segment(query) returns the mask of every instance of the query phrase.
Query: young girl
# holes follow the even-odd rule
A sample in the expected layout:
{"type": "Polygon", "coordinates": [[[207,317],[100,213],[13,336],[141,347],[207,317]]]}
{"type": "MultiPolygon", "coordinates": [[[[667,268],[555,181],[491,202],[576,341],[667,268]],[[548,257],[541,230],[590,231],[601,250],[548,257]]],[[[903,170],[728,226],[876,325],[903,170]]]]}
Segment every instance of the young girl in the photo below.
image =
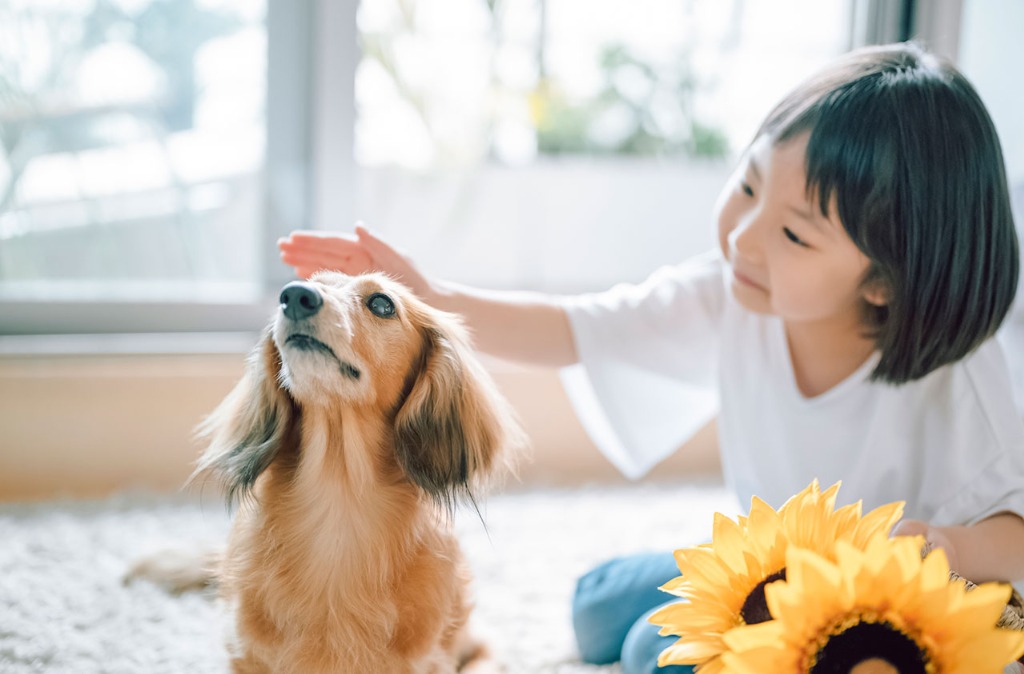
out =
{"type": "MultiPolygon", "coordinates": [[[[720,197],[717,211],[720,250],[657,272],[641,284],[578,297],[482,291],[424,277],[411,262],[361,227],[353,237],[300,231],[281,241],[282,259],[304,277],[326,267],[353,273],[379,268],[400,278],[433,306],[461,314],[474,331],[477,348],[497,356],[556,367],[582,364],[569,392],[599,402],[602,449],[627,475],[641,475],[679,445],[672,408],[708,385],[718,391],[720,442],[725,479],[745,505],[754,494],[776,507],[817,477],[824,486],[842,479],[841,499],[863,500],[865,509],[899,499],[908,504],[898,533],[922,533],[946,550],[956,571],[975,581],[1024,579],[1024,424],[1015,408],[1006,366],[993,335],[1011,306],[1019,275],[1019,253],[999,144],[990,119],[972,86],[952,67],[910,44],[854,51],[796,89],[769,114],[720,197]]],[[[658,636],[645,617],[669,598],[656,588],[678,574],[671,553],[614,559],[580,579],[574,604],[574,625],[582,657],[593,664],[623,660],[623,674],[654,673],[658,653],[675,638],[658,636]]],[[[684,672],[690,668],[675,666],[657,671],[684,672]]]]}

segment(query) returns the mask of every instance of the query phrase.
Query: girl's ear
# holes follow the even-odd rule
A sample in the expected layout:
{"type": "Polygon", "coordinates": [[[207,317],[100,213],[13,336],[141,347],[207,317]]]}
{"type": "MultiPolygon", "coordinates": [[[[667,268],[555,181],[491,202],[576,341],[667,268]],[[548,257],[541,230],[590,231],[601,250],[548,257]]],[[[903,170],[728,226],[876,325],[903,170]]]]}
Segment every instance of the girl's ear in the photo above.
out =
{"type": "Polygon", "coordinates": [[[260,344],[250,355],[244,377],[215,410],[198,428],[198,435],[209,440],[208,447],[199,460],[189,482],[202,478],[212,477],[224,486],[229,506],[250,493],[257,479],[285,448],[298,448],[298,411],[294,402],[279,380],[281,364],[280,354],[268,329],[260,344]]]}
{"type": "Polygon", "coordinates": [[[872,305],[878,307],[883,307],[888,305],[889,299],[887,290],[883,288],[874,288],[876,289],[865,290],[862,295],[867,302],[872,305]]]}
{"type": "Polygon", "coordinates": [[[422,326],[423,343],[420,363],[409,391],[398,411],[395,420],[396,449],[399,462],[409,479],[420,487],[450,513],[458,500],[465,498],[471,501],[474,482],[506,455],[505,449],[526,443],[511,409],[467,344],[461,328],[455,321],[440,321],[433,325],[422,326]]]}
{"type": "Polygon", "coordinates": [[[876,307],[883,307],[888,305],[890,301],[890,295],[889,286],[879,277],[873,273],[864,283],[861,288],[861,295],[866,302],[876,307]]]}

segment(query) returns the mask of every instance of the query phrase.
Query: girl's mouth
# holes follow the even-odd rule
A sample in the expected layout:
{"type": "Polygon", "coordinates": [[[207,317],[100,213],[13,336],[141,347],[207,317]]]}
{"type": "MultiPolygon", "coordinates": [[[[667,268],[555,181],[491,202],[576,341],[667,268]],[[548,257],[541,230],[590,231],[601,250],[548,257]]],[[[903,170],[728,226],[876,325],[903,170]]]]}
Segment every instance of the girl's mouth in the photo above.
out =
{"type": "Polygon", "coordinates": [[[767,291],[765,287],[733,268],[733,275],[736,280],[743,285],[763,291],[767,291]]]}

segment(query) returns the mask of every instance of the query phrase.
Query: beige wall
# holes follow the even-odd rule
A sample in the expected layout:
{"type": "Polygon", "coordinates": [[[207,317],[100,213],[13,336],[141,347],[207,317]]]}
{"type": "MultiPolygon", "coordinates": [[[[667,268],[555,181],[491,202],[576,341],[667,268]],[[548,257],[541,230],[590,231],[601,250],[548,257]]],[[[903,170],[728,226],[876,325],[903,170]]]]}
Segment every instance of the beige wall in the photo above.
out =
{"type": "MultiPolygon", "coordinates": [[[[2,356],[0,364],[0,500],[44,499],[59,496],[98,496],[129,488],[172,490],[181,486],[199,449],[192,439],[192,430],[242,375],[243,354],[213,354],[209,355],[79,356],[2,356]]],[[[523,485],[617,481],[623,479],[594,448],[576,420],[555,372],[520,368],[497,362],[488,364],[500,386],[517,409],[534,445],[530,459],[522,463],[519,473],[523,485]]],[[[656,471],[656,479],[667,479],[687,473],[713,474],[719,470],[714,429],[711,425],[656,471]]]]}

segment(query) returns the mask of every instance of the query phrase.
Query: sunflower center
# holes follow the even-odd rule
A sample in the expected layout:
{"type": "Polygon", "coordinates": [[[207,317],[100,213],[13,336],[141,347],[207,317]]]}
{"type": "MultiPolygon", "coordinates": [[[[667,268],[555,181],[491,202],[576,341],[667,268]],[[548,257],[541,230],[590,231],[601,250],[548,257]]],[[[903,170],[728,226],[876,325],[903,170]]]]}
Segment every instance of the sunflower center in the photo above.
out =
{"type": "Polygon", "coordinates": [[[754,587],[745,599],[740,611],[740,615],[745,624],[751,625],[768,621],[772,619],[766,603],[765,587],[772,582],[786,579],[786,569],[784,568],[768,576],[754,587]]]}
{"type": "Polygon", "coordinates": [[[909,635],[887,622],[872,615],[855,615],[849,617],[821,635],[810,651],[811,666],[806,670],[811,674],[930,674],[932,670],[927,652],[909,635]]]}

